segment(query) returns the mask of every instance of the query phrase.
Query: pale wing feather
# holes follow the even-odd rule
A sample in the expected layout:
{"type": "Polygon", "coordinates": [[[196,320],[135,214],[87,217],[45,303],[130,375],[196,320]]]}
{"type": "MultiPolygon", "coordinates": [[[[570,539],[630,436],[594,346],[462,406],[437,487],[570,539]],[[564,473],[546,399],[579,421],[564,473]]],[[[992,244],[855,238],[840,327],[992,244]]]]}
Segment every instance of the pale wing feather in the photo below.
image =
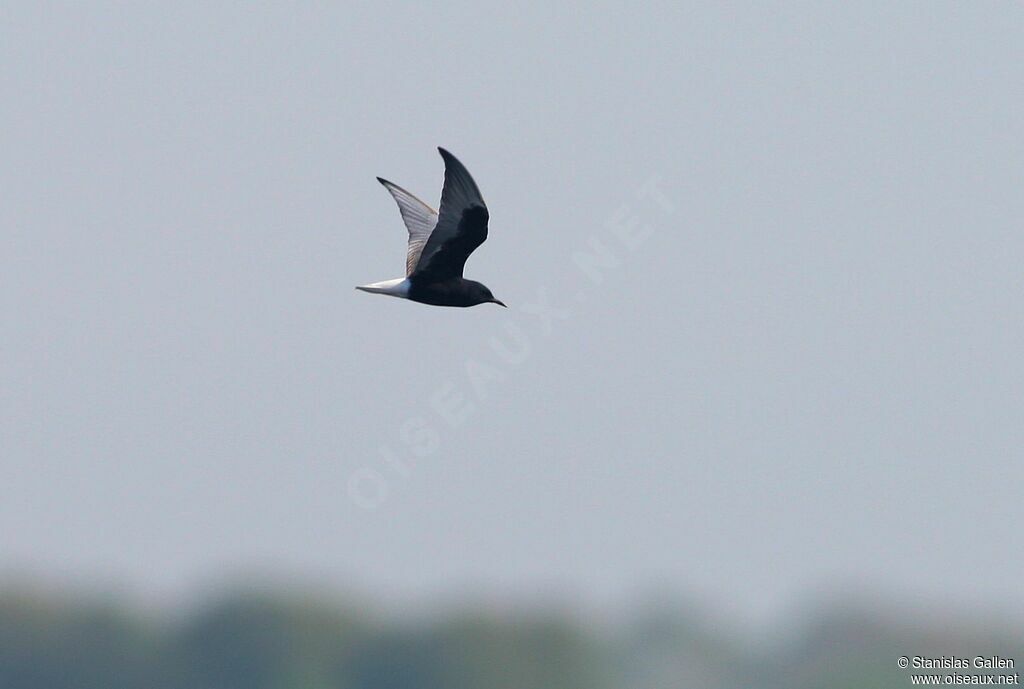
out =
{"type": "Polygon", "coordinates": [[[418,263],[422,252],[438,221],[438,213],[411,193],[387,180],[378,177],[378,181],[390,192],[397,204],[409,234],[407,251],[406,268],[406,276],[411,275],[418,263]]]}
{"type": "MultiPolygon", "coordinates": [[[[420,255],[417,271],[429,270],[432,259],[446,244],[457,238],[461,221],[466,211],[473,208],[482,208],[484,213],[484,222],[486,223],[486,205],[475,182],[463,164],[445,149],[439,148],[445,164],[445,173],[439,213],[433,230],[429,235],[420,255]]],[[[486,224],[483,225],[483,237],[471,245],[470,252],[486,237],[486,224]]]]}

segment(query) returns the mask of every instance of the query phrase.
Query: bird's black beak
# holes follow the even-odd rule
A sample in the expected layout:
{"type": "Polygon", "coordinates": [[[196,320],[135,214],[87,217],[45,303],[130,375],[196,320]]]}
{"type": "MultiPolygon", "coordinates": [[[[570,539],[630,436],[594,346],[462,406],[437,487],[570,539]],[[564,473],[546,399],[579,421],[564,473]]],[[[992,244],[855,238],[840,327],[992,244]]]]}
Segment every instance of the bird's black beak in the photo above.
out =
{"type": "Polygon", "coordinates": [[[492,299],[491,298],[490,303],[495,303],[503,307],[507,308],[507,306],[501,301],[497,299],[492,299]]]}

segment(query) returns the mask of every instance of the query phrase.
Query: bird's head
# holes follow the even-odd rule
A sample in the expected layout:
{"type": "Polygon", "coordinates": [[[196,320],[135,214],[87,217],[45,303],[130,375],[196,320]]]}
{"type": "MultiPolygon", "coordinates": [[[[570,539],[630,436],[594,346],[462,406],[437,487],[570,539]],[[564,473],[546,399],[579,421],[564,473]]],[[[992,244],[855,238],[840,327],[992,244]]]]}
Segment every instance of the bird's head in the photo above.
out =
{"type": "Polygon", "coordinates": [[[494,303],[506,308],[506,306],[503,302],[495,298],[489,288],[479,282],[467,281],[471,284],[472,294],[476,304],[487,303],[494,303]]]}

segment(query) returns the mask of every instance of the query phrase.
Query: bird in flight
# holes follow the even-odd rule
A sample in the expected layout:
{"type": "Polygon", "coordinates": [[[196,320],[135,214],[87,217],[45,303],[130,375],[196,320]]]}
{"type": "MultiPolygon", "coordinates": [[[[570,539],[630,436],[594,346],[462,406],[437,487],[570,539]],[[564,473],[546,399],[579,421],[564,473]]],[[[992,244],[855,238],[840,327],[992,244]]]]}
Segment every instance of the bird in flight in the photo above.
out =
{"type": "Polygon", "coordinates": [[[446,167],[439,211],[435,210],[404,189],[382,178],[376,178],[394,197],[408,231],[408,242],[405,277],[363,285],[356,288],[363,291],[397,297],[435,306],[468,307],[483,303],[494,303],[504,307],[504,303],[494,297],[490,290],[481,283],[463,278],[464,266],[469,255],[487,239],[489,213],[476,184],[463,164],[444,148],[438,148],[446,167]]]}

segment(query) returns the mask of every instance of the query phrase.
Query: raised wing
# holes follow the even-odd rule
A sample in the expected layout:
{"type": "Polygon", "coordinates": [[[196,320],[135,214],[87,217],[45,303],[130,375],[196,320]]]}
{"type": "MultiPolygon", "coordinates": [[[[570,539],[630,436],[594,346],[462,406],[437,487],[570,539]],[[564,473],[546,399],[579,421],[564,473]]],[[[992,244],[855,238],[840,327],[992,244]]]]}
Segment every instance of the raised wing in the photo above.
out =
{"type": "Polygon", "coordinates": [[[443,148],[438,148],[445,163],[445,176],[437,222],[423,248],[413,274],[419,276],[425,276],[432,280],[440,280],[462,276],[466,259],[487,238],[489,214],[478,188],[466,168],[451,154],[443,148]]]}
{"type": "Polygon", "coordinates": [[[378,177],[378,181],[389,191],[399,206],[400,212],[409,234],[406,264],[406,276],[410,276],[415,269],[428,239],[438,220],[438,214],[433,209],[409,192],[385,179],[378,177]]]}

